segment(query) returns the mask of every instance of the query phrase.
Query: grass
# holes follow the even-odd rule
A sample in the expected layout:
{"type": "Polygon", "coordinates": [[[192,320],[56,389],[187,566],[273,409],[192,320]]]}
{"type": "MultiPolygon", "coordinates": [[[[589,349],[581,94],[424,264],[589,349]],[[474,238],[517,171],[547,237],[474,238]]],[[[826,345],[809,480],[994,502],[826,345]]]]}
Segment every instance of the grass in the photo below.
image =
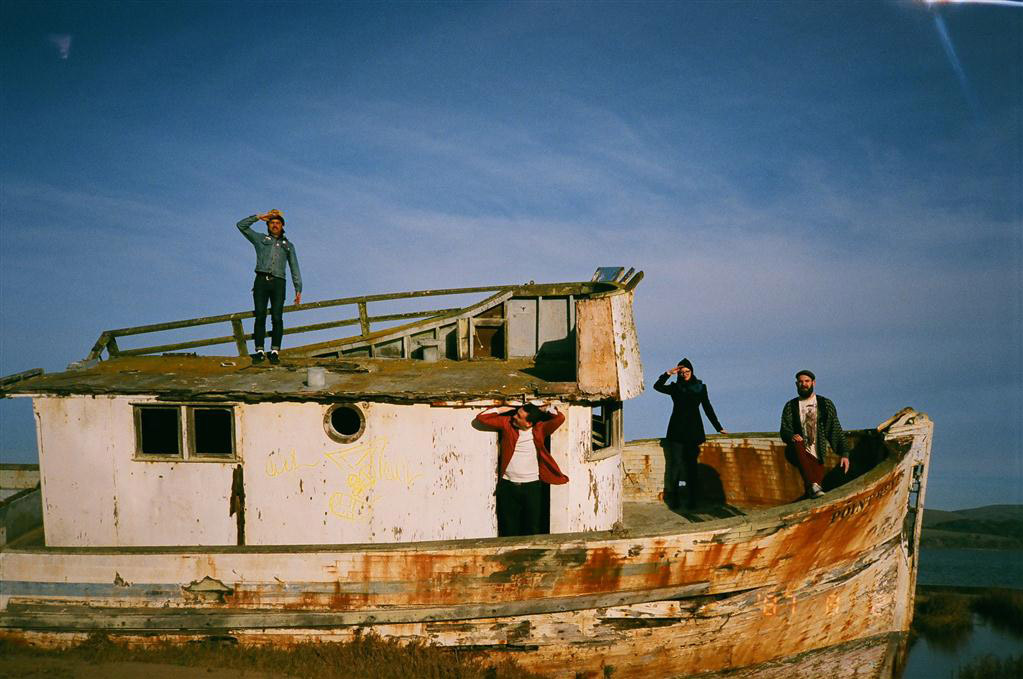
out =
{"type": "Polygon", "coordinates": [[[155,663],[200,668],[218,668],[263,673],[283,677],[302,677],[380,679],[408,679],[412,677],[427,679],[543,679],[540,675],[527,672],[510,661],[494,664],[478,653],[449,650],[416,642],[403,643],[370,635],[361,635],[348,642],[320,643],[302,643],[287,647],[243,647],[228,640],[177,645],[165,643],[139,648],[114,643],[103,635],[94,635],[81,644],[66,650],[46,650],[0,640],[0,658],[18,656],[59,658],[68,662],[99,663],[134,662],[155,663]]]}
{"type": "Polygon", "coordinates": [[[967,642],[973,629],[974,615],[980,616],[998,630],[1023,639],[1023,590],[1003,589],[958,589],[919,588],[911,633],[911,642],[918,636],[926,639],[930,643],[946,650],[955,651],[967,642]]]}
{"type": "Polygon", "coordinates": [[[913,631],[933,643],[949,650],[955,650],[968,640],[973,628],[972,610],[969,596],[950,592],[940,592],[932,594],[918,596],[912,627],[913,631]]]}
{"type": "Polygon", "coordinates": [[[1023,591],[1017,590],[993,589],[986,592],[973,601],[973,610],[988,620],[996,627],[1018,637],[1023,637],[1023,591]]]}
{"type": "Polygon", "coordinates": [[[958,679],[1018,679],[1023,676],[1023,656],[1012,656],[1002,659],[989,655],[978,658],[965,665],[960,666],[958,672],[958,679]]]}

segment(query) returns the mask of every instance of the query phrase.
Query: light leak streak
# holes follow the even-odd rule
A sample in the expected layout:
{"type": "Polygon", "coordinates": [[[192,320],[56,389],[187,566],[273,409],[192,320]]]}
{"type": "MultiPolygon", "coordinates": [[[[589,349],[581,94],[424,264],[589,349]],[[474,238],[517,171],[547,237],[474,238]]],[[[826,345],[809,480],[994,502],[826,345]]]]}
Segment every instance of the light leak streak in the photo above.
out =
{"type": "Polygon", "coordinates": [[[965,72],[957,55],[943,19],[937,12],[933,12],[933,17],[940,38],[949,60],[958,79],[964,96],[975,115],[979,113],[979,108],[978,103],[969,85],[965,72]]]}
{"type": "Polygon", "coordinates": [[[973,5],[986,5],[1023,8],[1023,0],[924,0],[928,6],[941,5],[962,5],[966,4],[973,5]]]}

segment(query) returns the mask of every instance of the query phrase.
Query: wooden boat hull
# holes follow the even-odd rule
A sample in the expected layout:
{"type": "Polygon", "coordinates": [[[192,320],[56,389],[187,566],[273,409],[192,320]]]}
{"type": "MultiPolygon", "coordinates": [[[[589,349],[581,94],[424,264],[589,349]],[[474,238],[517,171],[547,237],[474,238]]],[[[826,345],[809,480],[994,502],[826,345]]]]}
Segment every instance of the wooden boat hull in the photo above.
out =
{"type": "Polygon", "coordinates": [[[629,677],[881,677],[891,672],[911,620],[918,537],[932,427],[926,416],[906,411],[883,433],[888,456],[864,475],[817,500],[802,501],[722,519],[686,525],[545,536],[382,545],[200,548],[10,548],[0,551],[0,635],[45,644],[62,644],[100,630],[132,643],[229,635],[242,643],[288,644],[306,640],[342,640],[367,630],[385,636],[480,650],[516,661],[552,677],[600,676],[629,677]]]}

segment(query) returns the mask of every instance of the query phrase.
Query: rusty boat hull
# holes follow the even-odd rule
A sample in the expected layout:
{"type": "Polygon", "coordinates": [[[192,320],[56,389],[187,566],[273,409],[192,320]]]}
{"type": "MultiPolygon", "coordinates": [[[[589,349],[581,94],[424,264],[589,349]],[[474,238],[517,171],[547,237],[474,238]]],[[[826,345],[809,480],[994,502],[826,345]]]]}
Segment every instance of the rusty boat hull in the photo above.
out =
{"type": "Polygon", "coordinates": [[[345,640],[362,633],[482,651],[554,677],[886,677],[898,663],[912,617],[919,535],[933,427],[927,416],[907,408],[875,430],[850,433],[857,476],[815,500],[799,500],[799,477],[776,437],[752,435],[713,437],[704,447],[700,463],[717,502],[709,513],[674,515],[658,501],[664,457],[658,440],[631,442],[622,453],[627,490],[624,523],[611,531],[395,544],[152,548],[46,547],[15,541],[0,549],[0,636],[45,645],[69,644],[100,631],[129,644],[228,636],[243,644],[288,644],[316,640],[345,640]]]}

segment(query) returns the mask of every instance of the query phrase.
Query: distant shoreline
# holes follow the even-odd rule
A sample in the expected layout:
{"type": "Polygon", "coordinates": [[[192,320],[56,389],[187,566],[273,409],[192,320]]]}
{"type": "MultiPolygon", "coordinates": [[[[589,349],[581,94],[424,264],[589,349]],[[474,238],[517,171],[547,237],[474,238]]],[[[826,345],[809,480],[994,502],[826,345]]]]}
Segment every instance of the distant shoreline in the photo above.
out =
{"type": "Polygon", "coordinates": [[[963,549],[1014,550],[1023,549],[1023,505],[992,505],[983,507],[952,511],[925,509],[920,548],[935,549],[963,549]]]}

